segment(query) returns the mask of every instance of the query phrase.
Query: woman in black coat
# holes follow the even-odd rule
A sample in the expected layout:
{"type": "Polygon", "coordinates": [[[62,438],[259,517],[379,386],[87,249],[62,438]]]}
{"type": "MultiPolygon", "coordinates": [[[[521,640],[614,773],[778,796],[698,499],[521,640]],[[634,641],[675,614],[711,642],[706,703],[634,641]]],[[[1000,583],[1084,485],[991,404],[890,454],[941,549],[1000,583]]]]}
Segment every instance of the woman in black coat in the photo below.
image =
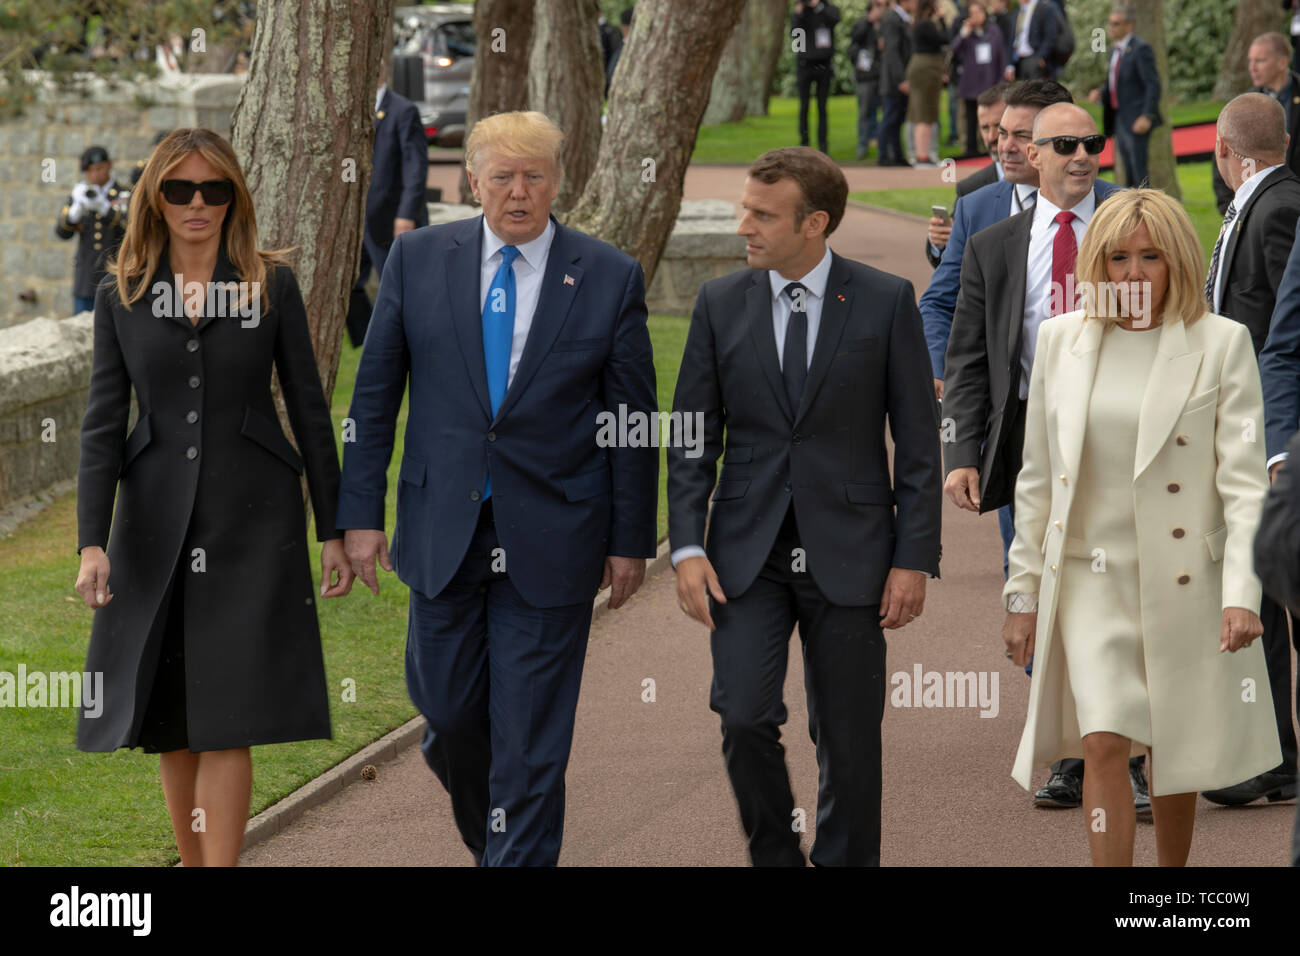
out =
{"type": "Polygon", "coordinates": [[[251,745],[330,737],[330,723],[299,476],[305,468],[322,549],[322,597],[346,594],[353,576],[334,523],[339,474],[333,431],[296,279],[278,254],[257,250],[254,209],[234,152],[223,138],[208,129],[179,129],[158,144],[133,195],[130,224],[110,276],[97,290],[94,317],[94,356],[78,479],[79,592],[95,612],[86,670],[103,672],[106,703],[101,717],[80,719],[76,745],[87,752],[137,746],[161,754],[161,779],[183,865],[234,865],[241,847],[251,794],[251,745]],[[301,456],[280,429],[269,385],[274,364],[301,456]],[[138,396],[138,422],[126,436],[131,390],[138,396]]]}

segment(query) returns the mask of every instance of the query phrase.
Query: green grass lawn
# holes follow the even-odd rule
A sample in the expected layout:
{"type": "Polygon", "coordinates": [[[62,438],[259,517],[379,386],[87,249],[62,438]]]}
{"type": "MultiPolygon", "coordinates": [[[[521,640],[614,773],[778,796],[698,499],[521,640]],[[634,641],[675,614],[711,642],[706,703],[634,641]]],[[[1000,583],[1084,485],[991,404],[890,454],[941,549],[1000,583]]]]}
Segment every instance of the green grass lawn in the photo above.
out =
{"type": "MultiPolygon", "coordinates": [[[[1183,193],[1182,203],[1187,210],[1200,238],[1207,267],[1222,219],[1217,210],[1212,187],[1211,164],[1207,162],[1181,164],[1177,166],[1178,179],[1183,193]]],[[[954,193],[952,185],[940,188],[928,187],[908,189],[858,191],[850,194],[851,199],[872,205],[929,218],[931,205],[943,204],[951,210],[954,202],[954,193]]],[[[1107,173],[1102,177],[1113,181],[1113,173],[1107,173]]]]}
{"type": "MultiPolygon", "coordinates": [[[[700,127],[692,162],[747,165],[767,150],[798,144],[797,121],[799,100],[791,97],[773,97],[769,102],[769,116],[751,117],[737,123],[719,124],[700,127]]],[[[828,137],[831,157],[841,163],[855,163],[857,137],[857,104],[854,95],[842,95],[828,98],[828,137]]],[[[1174,126],[1216,120],[1222,104],[1210,100],[1172,106],[1171,119],[1174,126]]],[[[939,153],[941,158],[960,155],[964,147],[943,145],[948,135],[947,90],[941,94],[940,120],[942,133],[939,153]]],[[[810,133],[815,146],[817,110],[814,102],[810,107],[810,133]]],[[[1079,104],[1094,114],[1099,126],[1101,121],[1101,107],[1085,102],[1079,104]]],[[[865,162],[875,162],[879,153],[873,147],[865,162]]]]}
{"type": "MultiPolygon", "coordinates": [[[[75,750],[76,710],[49,708],[6,708],[3,712],[3,749],[0,753],[0,865],[167,865],[178,860],[157,774],[159,758],[136,751],[86,755],[75,750]]],[[[376,599],[357,581],[350,596],[318,604],[335,738],[254,748],[253,813],[257,813],[416,714],[405,689],[403,667],[408,589],[393,575],[381,574],[380,594],[376,599]],[[343,703],[343,681],[355,680],[356,702],[343,703]]],[[[20,527],[0,548],[0,604],[6,616],[0,635],[0,670],[15,672],[20,661],[31,671],[82,671],[92,615],[72,590],[77,570],[75,495],[66,495],[20,527]]],[[[688,323],[687,318],[655,315],[649,320],[657,367],[659,407],[669,408],[688,323]]],[[[344,344],[332,411],[338,436],[351,397],[360,351],[344,344]]],[[[387,527],[391,534],[406,412],[405,403],[398,419],[397,442],[390,466],[387,527]]],[[[659,536],[666,533],[666,470],[661,449],[659,536]]],[[[311,533],[313,575],[318,577],[320,547],[311,533]]]]}

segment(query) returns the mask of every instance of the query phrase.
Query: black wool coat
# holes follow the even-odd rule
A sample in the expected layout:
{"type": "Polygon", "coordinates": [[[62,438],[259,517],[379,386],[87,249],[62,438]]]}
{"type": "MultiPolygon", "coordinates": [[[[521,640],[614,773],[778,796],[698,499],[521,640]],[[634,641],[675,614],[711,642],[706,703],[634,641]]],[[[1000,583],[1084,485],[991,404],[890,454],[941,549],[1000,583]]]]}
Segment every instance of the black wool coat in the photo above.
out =
{"type": "MultiPolygon", "coordinates": [[[[86,669],[104,672],[104,709],[99,718],[80,717],[77,748],[96,752],[136,745],[152,685],[162,630],[153,626],[173,572],[184,575],[184,646],[189,749],[211,750],[330,736],[328,705],[300,482],[305,468],[320,541],[343,536],[334,526],[340,472],[331,421],[317,369],[303,303],[293,272],[283,265],[267,272],[268,303],[259,316],[231,315],[210,297],[196,326],[172,301],[170,317],[153,290],[160,281],[173,288],[166,254],[145,295],[130,308],[123,307],[111,278],[98,288],[95,301],[93,365],[78,477],[78,547],[107,547],[113,601],[95,610],[86,669]],[[301,457],[279,427],[270,386],[275,365],[301,457]],[[139,421],[126,436],[131,388],[138,397],[139,421]]],[[[212,283],[238,279],[223,245],[212,283]]]]}

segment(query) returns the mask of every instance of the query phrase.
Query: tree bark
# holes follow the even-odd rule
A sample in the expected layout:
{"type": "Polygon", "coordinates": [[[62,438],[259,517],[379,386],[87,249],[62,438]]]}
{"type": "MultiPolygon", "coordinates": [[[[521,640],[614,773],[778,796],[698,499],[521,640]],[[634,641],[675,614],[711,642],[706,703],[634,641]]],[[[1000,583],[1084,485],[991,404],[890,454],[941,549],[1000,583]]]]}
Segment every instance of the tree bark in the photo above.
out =
{"type": "MultiPolygon", "coordinates": [[[[534,0],[478,0],[474,5],[473,22],[476,38],[476,47],[467,108],[466,134],[479,118],[497,113],[529,109],[527,78],[534,25],[534,0]]],[[[475,203],[463,166],[460,178],[460,202],[468,204],[475,203]]]]}
{"type": "Polygon", "coordinates": [[[333,393],[350,290],[356,278],[373,146],[373,106],[384,44],[391,35],[392,0],[264,0],[258,3],[250,69],[232,117],[232,141],[259,212],[259,243],[266,249],[296,247],[291,260],[303,297],[326,400],[333,393]]]}
{"type": "Polygon", "coordinates": [[[528,108],[544,113],[559,125],[565,135],[562,153],[563,175],[554,207],[558,212],[571,208],[581,194],[595,165],[601,138],[601,110],[604,86],[603,62],[597,20],[600,11],[598,0],[537,0],[528,73],[528,108]]]}
{"type": "Polygon", "coordinates": [[[610,94],[607,124],[595,168],[580,199],[566,218],[566,224],[618,246],[639,260],[649,286],[679,210],[683,183],[710,88],[727,36],[738,19],[745,0],[702,0],[682,5],[674,0],[639,0],[636,21],[625,45],[610,94]]]}
{"type": "Polygon", "coordinates": [[[740,121],[747,116],[767,116],[769,93],[773,76],[780,57],[783,42],[789,33],[787,19],[789,8],[788,0],[747,0],[738,23],[730,35],[712,82],[708,106],[703,120],[705,124],[740,121]]]}
{"type": "MultiPolygon", "coordinates": [[[[1148,171],[1150,185],[1180,200],[1183,196],[1176,173],[1176,161],[1172,146],[1172,124],[1170,118],[1171,99],[1168,79],[1169,75],[1162,0],[1141,0],[1136,5],[1134,32],[1148,42],[1155,52],[1157,72],[1161,79],[1160,113],[1165,121],[1152,131],[1149,142],[1148,171]]],[[[1116,151],[1118,172],[1118,151],[1116,151]]]]}
{"type": "Polygon", "coordinates": [[[1247,90],[1252,86],[1247,68],[1247,56],[1250,43],[1261,34],[1274,31],[1288,32],[1286,28],[1287,16],[1278,0],[1237,0],[1234,24],[1222,62],[1219,75],[1212,96],[1216,100],[1226,101],[1247,90]]]}

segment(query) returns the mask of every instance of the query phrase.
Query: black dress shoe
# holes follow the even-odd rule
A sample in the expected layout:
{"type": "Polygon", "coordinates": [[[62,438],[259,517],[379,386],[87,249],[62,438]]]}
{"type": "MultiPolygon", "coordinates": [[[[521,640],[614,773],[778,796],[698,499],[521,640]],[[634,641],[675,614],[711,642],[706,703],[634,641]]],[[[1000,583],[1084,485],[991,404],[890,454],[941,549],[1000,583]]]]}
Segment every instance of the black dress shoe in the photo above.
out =
{"type": "Polygon", "coordinates": [[[1147,780],[1146,780],[1142,763],[1129,762],[1131,784],[1134,796],[1134,804],[1137,819],[1142,822],[1152,822],[1152,811],[1147,780]]]}
{"type": "Polygon", "coordinates": [[[1082,802],[1082,780],[1080,776],[1064,773],[1054,773],[1049,778],[1046,784],[1034,794],[1034,806],[1041,808],[1079,808],[1082,802]]]}
{"type": "Polygon", "coordinates": [[[1202,794],[1206,799],[1214,803],[1227,806],[1245,805],[1264,797],[1269,803],[1295,798],[1297,794],[1297,778],[1294,774],[1269,771],[1234,786],[1212,791],[1207,791],[1202,794]]]}

